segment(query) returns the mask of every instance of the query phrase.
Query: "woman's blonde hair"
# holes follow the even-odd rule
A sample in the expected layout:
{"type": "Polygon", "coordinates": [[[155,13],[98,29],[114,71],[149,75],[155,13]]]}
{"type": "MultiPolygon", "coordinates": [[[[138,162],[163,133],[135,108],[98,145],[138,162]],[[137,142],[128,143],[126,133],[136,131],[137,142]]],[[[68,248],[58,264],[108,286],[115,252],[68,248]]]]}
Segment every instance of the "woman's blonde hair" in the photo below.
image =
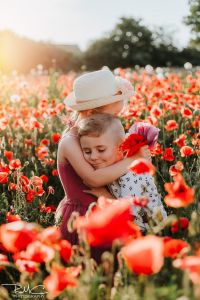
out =
{"type": "Polygon", "coordinates": [[[104,109],[105,106],[102,106],[97,108],[81,111],[80,112],[76,111],[71,112],[70,117],[70,121],[68,125],[66,127],[62,133],[62,138],[65,135],[76,122],[79,119],[77,118],[83,119],[81,118],[86,118],[94,114],[102,113],[104,109]]]}

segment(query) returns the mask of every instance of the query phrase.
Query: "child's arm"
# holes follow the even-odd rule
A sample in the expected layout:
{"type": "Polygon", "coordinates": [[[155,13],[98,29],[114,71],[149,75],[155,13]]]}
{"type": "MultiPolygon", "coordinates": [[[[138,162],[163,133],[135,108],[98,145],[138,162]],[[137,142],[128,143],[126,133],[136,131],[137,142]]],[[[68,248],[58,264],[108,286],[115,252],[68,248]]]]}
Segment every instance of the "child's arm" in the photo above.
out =
{"type": "Polygon", "coordinates": [[[148,153],[147,147],[145,147],[138,152],[134,157],[126,158],[116,163],[111,166],[100,169],[94,170],[92,166],[88,163],[85,160],[82,153],[78,139],[75,138],[68,135],[63,138],[60,143],[58,149],[58,161],[66,159],[72,166],[76,172],[83,180],[88,186],[94,187],[98,187],[109,184],[118,178],[126,173],[128,168],[133,160],[139,157],[146,157],[146,152],[148,153]]]}

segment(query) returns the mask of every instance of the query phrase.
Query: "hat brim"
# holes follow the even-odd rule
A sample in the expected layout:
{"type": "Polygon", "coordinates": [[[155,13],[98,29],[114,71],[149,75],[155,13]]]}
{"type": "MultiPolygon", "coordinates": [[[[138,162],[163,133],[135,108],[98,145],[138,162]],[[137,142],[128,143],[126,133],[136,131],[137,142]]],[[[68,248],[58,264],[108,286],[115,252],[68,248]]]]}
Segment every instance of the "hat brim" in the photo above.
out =
{"type": "Polygon", "coordinates": [[[78,111],[86,110],[90,109],[94,109],[102,106],[114,103],[119,101],[123,101],[130,97],[134,95],[134,90],[130,90],[123,94],[110,96],[96,99],[77,103],[77,100],[74,92],[71,92],[64,100],[65,105],[69,107],[73,110],[78,111]]]}

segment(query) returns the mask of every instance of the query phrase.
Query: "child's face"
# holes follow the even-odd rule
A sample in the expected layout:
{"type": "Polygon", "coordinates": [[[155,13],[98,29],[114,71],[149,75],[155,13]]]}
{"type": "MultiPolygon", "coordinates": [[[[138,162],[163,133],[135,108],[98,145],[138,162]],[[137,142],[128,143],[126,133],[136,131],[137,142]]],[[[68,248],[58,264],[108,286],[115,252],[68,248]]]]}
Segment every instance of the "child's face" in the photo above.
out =
{"type": "Polygon", "coordinates": [[[80,142],[84,157],[86,161],[90,164],[96,169],[104,168],[105,167],[113,164],[120,159],[119,151],[118,149],[118,145],[115,138],[113,138],[113,134],[112,134],[111,130],[107,130],[105,133],[98,137],[88,136],[83,136],[80,138],[80,142]]]}

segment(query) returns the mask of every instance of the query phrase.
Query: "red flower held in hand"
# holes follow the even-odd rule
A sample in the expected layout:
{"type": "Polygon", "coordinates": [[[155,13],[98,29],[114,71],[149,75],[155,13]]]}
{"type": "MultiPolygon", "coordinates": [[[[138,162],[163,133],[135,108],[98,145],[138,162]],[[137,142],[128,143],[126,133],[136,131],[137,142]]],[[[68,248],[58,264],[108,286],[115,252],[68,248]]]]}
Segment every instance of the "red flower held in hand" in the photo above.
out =
{"type": "Polygon", "coordinates": [[[136,134],[133,133],[128,136],[120,146],[120,150],[126,153],[128,158],[132,156],[139,151],[142,146],[147,145],[147,140],[142,135],[136,134]]]}
{"type": "Polygon", "coordinates": [[[137,159],[133,161],[133,162],[128,169],[136,174],[149,173],[153,175],[155,172],[155,168],[148,160],[144,159],[140,158],[142,159],[137,159]]]}
{"type": "Polygon", "coordinates": [[[88,218],[84,217],[79,217],[75,223],[75,227],[86,234],[87,242],[92,246],[99,246],[101,245],[110,246],[114,240],[118,239],[127,240],[130,236],[137,237],[141,235],[140,229],[136,225],[132,223],[131,206],[131,202],[125,199],[122,201],[116,201],[111,204],[106,204],[103,210],[97,208],[90,214],[88,218]]]}
{"type": "Polygon", "coordinates": [[[163,241],[161,238],[154,236],[149,235],[149,236],[139,238],[131,242],[126,246],[122,248],[122,255],[124,258],[128,267],[131,271],[136,273],[139,274],[152,275],[150,274],[158,273],[162,267],[164,262],[163,251],[163,241]]]}
{"type": "Polygon", "coordinates": [[[165,198],[165,203],[169,206],[176,208],[182,207],[186,206],[190,204],[194,201],[194,190],[188,186],[186,184],[181,174],[176,174],[178,175],[174,176],[174,182],[172,183],[165,183],[164,187],[165,189],[168,193],[165,198]]]}

